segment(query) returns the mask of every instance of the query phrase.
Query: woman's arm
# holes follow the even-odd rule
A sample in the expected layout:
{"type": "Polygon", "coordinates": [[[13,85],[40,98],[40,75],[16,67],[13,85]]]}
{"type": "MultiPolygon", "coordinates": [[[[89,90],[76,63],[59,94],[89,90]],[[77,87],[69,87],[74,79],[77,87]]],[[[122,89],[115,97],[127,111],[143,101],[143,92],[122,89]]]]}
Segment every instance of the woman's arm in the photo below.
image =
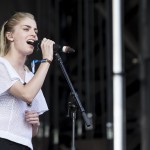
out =
{"type": "MultiPolygon", "coordinates": [[[[47,62],[45,63],[41,63],[34,76],[26,85],[24,85],[19,81],[18,81],[10,88],[9,92],[13,95],[21,99],[30,104],[41,88],[42,86],[48,71],[50,65],[51,64],[47,62]]],[[[54,42],[48,39],[44,38],[41,44],[41,48],[43,57],[43,59],[47,58],[48,59],[51,61],[53,60],[53,46],[54,42]]]]}
{"type": "Polygon", "coordinates": [[[28,123],[32,125],[32,135],[33,137],[37,135],[39,126],[40,126],[39,116],[37,112],[31,111],[25,111],[25,119],[28,123]]]}

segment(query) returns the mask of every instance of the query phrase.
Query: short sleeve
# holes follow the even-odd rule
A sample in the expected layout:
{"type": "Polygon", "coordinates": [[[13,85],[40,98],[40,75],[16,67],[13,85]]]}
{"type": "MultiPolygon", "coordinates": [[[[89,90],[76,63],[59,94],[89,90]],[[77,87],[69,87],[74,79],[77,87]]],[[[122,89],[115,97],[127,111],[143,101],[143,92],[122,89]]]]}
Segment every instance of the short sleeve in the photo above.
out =
{"type": "Polygon", "coordinates": [[[8,71],[5,65],[1,63],[0,64],[0,94],[1,94],[8,90],[15,82],[19,80],[19,78],[14,78],[12,79],[8,72],[8,71]]]}
{"type": "MultiPolygon", "coordinates": [[[[35,111],[40,115],[49,110],[47,105],[46,100],[41,89],[40,90],[35,97],[32,102],[31,108],[27,108],[35,111]]],[[[26,75],[26,82],[28,83],[34,75],[31,71],[28,71],[26,75]]]]}
{"type": "MultiPolygon", "coordinates": [[[[1,57],[0,58],[0,95],[7,91],[13,84],[17,81],[23,82],[21,78],[19,76],[15,70],[8,61],[1,57]]],[[[49,109],[48,108],[48,107],[44,96],[41,90],[40,90],[35,97],[33,101],[30,109],[34,110],[40,114],[42,114],[49,109]]],[[[34,75],[32,72],[28,71],[26,71],[25,80],[26,84],[27,83],[31,80],[34,75]]]]}
{"type": "Polygon", "coordinates": [[[48,107],[44,96],[42,90],[40,90],[34,99],[32,103],[32,109],[36,111],[36,113],[37,111],[39,115],[43,114],[44,112],[48,111],[48,107]]]}

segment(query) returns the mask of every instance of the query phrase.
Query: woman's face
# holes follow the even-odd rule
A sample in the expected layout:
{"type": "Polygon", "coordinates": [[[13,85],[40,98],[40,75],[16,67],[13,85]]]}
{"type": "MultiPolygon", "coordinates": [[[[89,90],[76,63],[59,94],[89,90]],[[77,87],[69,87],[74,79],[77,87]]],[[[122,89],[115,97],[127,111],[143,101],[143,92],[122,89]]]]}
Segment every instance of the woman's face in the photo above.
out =
{"type": "Polygon", "coordinates": [[[14,47],[12,48],[18,51],[18,52],[24,55],[28,55],[32,53],[34,49],[35,48],[31,45],[27,44],[27,41],[31,41],[32,42],[38,39],[37,34],[38,30],[37,32],[37,26],[35,20],[28,18],[23,19],[19,24],[18,24],[14,27],[14,31],[12,32],[13,42],[11,43],[12,47],[10,48],[14,47]]]}

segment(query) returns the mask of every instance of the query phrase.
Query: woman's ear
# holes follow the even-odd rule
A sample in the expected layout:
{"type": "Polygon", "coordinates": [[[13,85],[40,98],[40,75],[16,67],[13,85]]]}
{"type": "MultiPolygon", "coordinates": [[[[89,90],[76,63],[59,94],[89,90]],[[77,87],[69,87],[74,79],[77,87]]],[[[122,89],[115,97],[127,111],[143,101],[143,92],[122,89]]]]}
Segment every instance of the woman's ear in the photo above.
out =
{"type": "Polygon", "coordinates": [[[13,42],[14,41],[13,37],[12,32],[6,32],[6,37],[9,41],[13,42]]]}

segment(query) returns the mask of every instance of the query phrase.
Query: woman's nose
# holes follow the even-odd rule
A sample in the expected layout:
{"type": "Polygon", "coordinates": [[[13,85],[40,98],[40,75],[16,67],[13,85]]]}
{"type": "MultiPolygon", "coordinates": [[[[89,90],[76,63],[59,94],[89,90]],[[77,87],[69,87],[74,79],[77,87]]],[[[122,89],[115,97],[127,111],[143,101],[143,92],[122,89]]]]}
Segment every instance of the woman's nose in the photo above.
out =
{"type": "Polygon", "coordinates": [[[32,36],[37,37],[37,33],[33,30],[32,29],[31,34],[32,36]]]}
{"type": "Polygon", "coordinates": [[[33,35],[36,35],[36,32],[33,30],[29,30],[32,32],[29,32],[33,35]]]}

